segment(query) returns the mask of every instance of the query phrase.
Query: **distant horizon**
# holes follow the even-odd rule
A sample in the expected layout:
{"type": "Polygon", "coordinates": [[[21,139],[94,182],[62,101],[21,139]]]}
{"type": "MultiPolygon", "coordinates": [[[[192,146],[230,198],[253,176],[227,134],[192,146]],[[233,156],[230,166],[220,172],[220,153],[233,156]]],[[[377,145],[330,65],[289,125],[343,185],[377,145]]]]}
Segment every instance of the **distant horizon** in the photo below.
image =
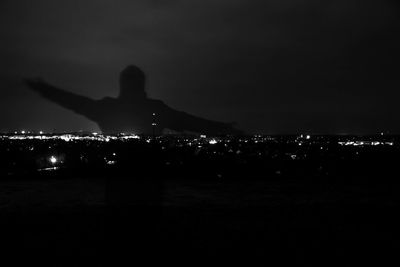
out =
{"type": "MultiPolygon", "coordinates": [[[[301,132],[296,133],[255,133],[233,134],[216,134],[210,135],[199,133],[169,133],[155,134],[154,136],[164,136],[168,135],[175,136],[204,136],[208,137],[225,136],[258,136],[256,135],[265,136],[299,136],[303,135],[318,136],[396,136],[400,135],[400,133],[386,133],[382,132],[374,133],[319,133],[301,132]]],[[[81,133],[79,134],[94,135],[100,135],[111,136],[126,135],[149,136],[153,136],[153,134],[149,133],[128,133],[130,132],[122,133],[103,133],[100,131],[78,130],[79,131],[46,131],[36,130],[38,131],[30,130],[17,130],[13,131],[0,131],[0,135],[47,135],[51,134],[55,135],[72,134],[81,133]]]]}

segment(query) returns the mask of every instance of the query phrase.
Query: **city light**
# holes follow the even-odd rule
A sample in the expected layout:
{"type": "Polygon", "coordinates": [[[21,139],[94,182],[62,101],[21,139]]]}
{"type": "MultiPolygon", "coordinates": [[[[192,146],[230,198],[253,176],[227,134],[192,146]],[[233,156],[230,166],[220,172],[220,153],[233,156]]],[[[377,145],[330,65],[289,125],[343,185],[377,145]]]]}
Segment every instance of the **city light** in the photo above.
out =
{"type": "Polygon", "coordinates": [[[74,137],[70,135],[63,135],[59,137],[61,138],[59,139],[66,141],[67,142],[72,141],[70,140],[74,137]]]}
{"type": "MultiPolygon", "coordinates": [[[[243,136],[237,137],[225,136],[185,135],[161,135],[156,138],[146,135],[139,136],[134,134],[116,135],[111,135],[87,133],[41,134],[26,130],[24,135],[19,130],[17,134],[9,133],[0,135],[0,140],[7,144],[6,151],[12,151],[12,153],[25,154],[36,158],[33,164],[37,164],[37,171],[50,171],[61,168],[66,169],[76,163],[83,164],[94,163],[98,166],[97,157],[102,156],[103,167],[123,166],[131,153],[139,153],[143,150],[151,147],[152,151],[164,151],[162,155],[168,157],[171,151],[184,151],[185,155],[192,155],[196,157],[217,159],[225,157],[234,159],[236,163],[245,164],[249,160],[256,158],[264,162],[264,160],[282,160],[286,162],[300,163],[313,158],[329,159],[334,155],[340,155],[340,158],[359,158],[366,153],[386,150],[391,153],[399,147],[396,137],[386,135],[382,138],[379,134],[368,136],[336,136],[308,135],[304,134],[302,139],[300,135],[284,136],[243,136]],[[127,151],[118,149],[126,146],[138,147],[139,151],[131,150],[127,151]],[[85,153],[86,149],[92,153],[85,153]]],[[[14,163],[10,162],[9,167],[13,172],[14,163]]],[[[178,164],[173,160],[169,160],[171,165],[178,164]]]]}
{"type": "Polygon", "coordinates": [[[211,139],[209,142],[209,144],[213,145],[218,143],[219,142],[215,139],[211,139]]]}
{"type": "MultiPolygon", "coordinates": [[[[229,150],[232,144],[237,142],[238,147],[245,146],[249,143],[256,145],[269,143],[274,144],[281,142],[277,137],[265,136],[258,135],[247,138],[242,137],[238,139],[232,138],[228,136],[224,137],[207,137],[204,135],[190,137],[184,136],[171,136],[163,138],[161,136],[158,138],[143,135],[129,134],[108,135],[100,133],[78,134],[71,133],[61,134],[51,134],[41,131],[36,134],[30,131],[24,130],[11,134],[0,134],[0,140],[22,140],[59,141],[75,143],[78,142],[129,142],[132,140],[137,140],[137,142],[143,142],[150,143],[153,141],[161,144],[171,138],[175,138],[177,147],[187,146],[200,147],[206,144],[211,145],[221,144],[229,150]]],[[[396,144],[392,137],[385,135],[384,137],[378,136],[362,136],[364,137],[350,136],[345,138],[341,138],[334,142],[340,146],[378,147],[376,146],[395,146],[396,144]]],[[[318,146],[319,149],[324,151],[329,141],[328,137],[319,136],[303,135],[302,139],[299,135],[285,140],[285,144],[294,144],[300,147],[318,146]]],[[[49,148],[53,145],[50,143],[49,148]]]]}
{"type": "Polygon", "coordinates": [[[57,162],[57,158],[55,156],[51,156],[49,160],[52,164],[58,163],[57,162]]]}
{"type": "Polygon", "coordinates": [[[377,145],[384,146],[393,146],[394,144],[394,142],[390,142],[386,141],[387,142],[379,141],[341,141],[337,143],[342,146],[379,146],[377,145]]]}
{"type": "MultiPolygon", "coordinates": [[[[118,136],[110,135],[104,135],[96,133],[95,136],[93,133],[90,135],[63,134],[44,135],[43,132],[38,135],[32,134],[22,134],[22,131],[21,134],[7,135],[0,135],[0,139],[21,140],[35,140],[33,139],[42,140],[61,140],[66,142],[75,141],[91,141],[108,142],[112,140],[121,140],[136,139],[140,139],[140,136],[134,134],[118,136]]],[[[28,133],[25,130],[24,133],[28,133]]]]}

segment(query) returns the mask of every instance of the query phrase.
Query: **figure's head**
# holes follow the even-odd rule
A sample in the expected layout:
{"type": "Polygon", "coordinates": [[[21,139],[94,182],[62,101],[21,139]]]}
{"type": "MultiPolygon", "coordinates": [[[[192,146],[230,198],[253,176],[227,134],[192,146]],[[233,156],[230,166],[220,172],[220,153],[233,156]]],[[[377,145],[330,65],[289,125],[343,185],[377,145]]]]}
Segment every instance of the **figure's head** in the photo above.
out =
{"type": "Polygon", "coordinates": [[[120,93],[119,98],[126,100],[137,100],[142,99],[147,97],[145,90],[145,86],[146,78],[144,73],[141,69],[134,65],[130,65],[123,70],[120,75],[120,93]]]}

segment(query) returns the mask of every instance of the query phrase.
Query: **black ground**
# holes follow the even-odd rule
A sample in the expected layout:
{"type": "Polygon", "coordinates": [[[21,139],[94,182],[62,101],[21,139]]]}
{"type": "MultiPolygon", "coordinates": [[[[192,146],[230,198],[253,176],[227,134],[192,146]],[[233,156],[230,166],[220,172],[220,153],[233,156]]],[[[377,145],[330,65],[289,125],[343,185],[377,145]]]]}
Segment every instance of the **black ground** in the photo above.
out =
{"type": "Polygon", "coordinates": [[[330,264],[386,264],[397,260],[400,238],[398,212],[400,202],[396,151],[397,147],[388,150],[368,151],[360,150],[360,159],[343,159],[343,154],[330,154],[324,158],[312,157],[308,160],[292,161],[281,159],[259,161],[255,160],[240,163],[243,158],[221,160],[213,157],[198,159],[188,153],[184,158],[182,152],[170,152],[168,162],[173,158],[184,159],[183,166],[164,165],[164,154],[145,153],[128,157],[123,164],[105,168],[97,166],[61,169],[49,172],[23,172],[6,175],[0,182],[0,222],[2,249],[2,259],[12,261],[5,266],[25,264],[47,266],[124,266],[160,263],[176,266],[246,264],[250,266],[262,266],[288,263],[325,265],[330,264]]]}

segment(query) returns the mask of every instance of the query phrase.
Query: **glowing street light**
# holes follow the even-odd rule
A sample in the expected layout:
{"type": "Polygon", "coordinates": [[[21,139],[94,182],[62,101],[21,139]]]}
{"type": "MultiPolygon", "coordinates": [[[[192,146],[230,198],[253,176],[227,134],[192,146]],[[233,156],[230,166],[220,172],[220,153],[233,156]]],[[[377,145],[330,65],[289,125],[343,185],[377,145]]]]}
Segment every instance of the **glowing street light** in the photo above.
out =
{"type": "Polygon", "coordinates": [[[152,113],[152,122],[151,126],[152,124],[153,139],[155,138],[155,132],[157,124],[156,121],[156,113],[152,113]]]}
{"type": "Polygon", "coordinates": [[[209,142],[209,144],[213,145],[218,143],[219,142],[215,139],[211,139],[209,142]]]}
{"type": "Polygon", "coordinates": [[[56,164],[57,162],[57,158],[55,156],[51,156],[49,160],[52,164],[56,164]]]}

